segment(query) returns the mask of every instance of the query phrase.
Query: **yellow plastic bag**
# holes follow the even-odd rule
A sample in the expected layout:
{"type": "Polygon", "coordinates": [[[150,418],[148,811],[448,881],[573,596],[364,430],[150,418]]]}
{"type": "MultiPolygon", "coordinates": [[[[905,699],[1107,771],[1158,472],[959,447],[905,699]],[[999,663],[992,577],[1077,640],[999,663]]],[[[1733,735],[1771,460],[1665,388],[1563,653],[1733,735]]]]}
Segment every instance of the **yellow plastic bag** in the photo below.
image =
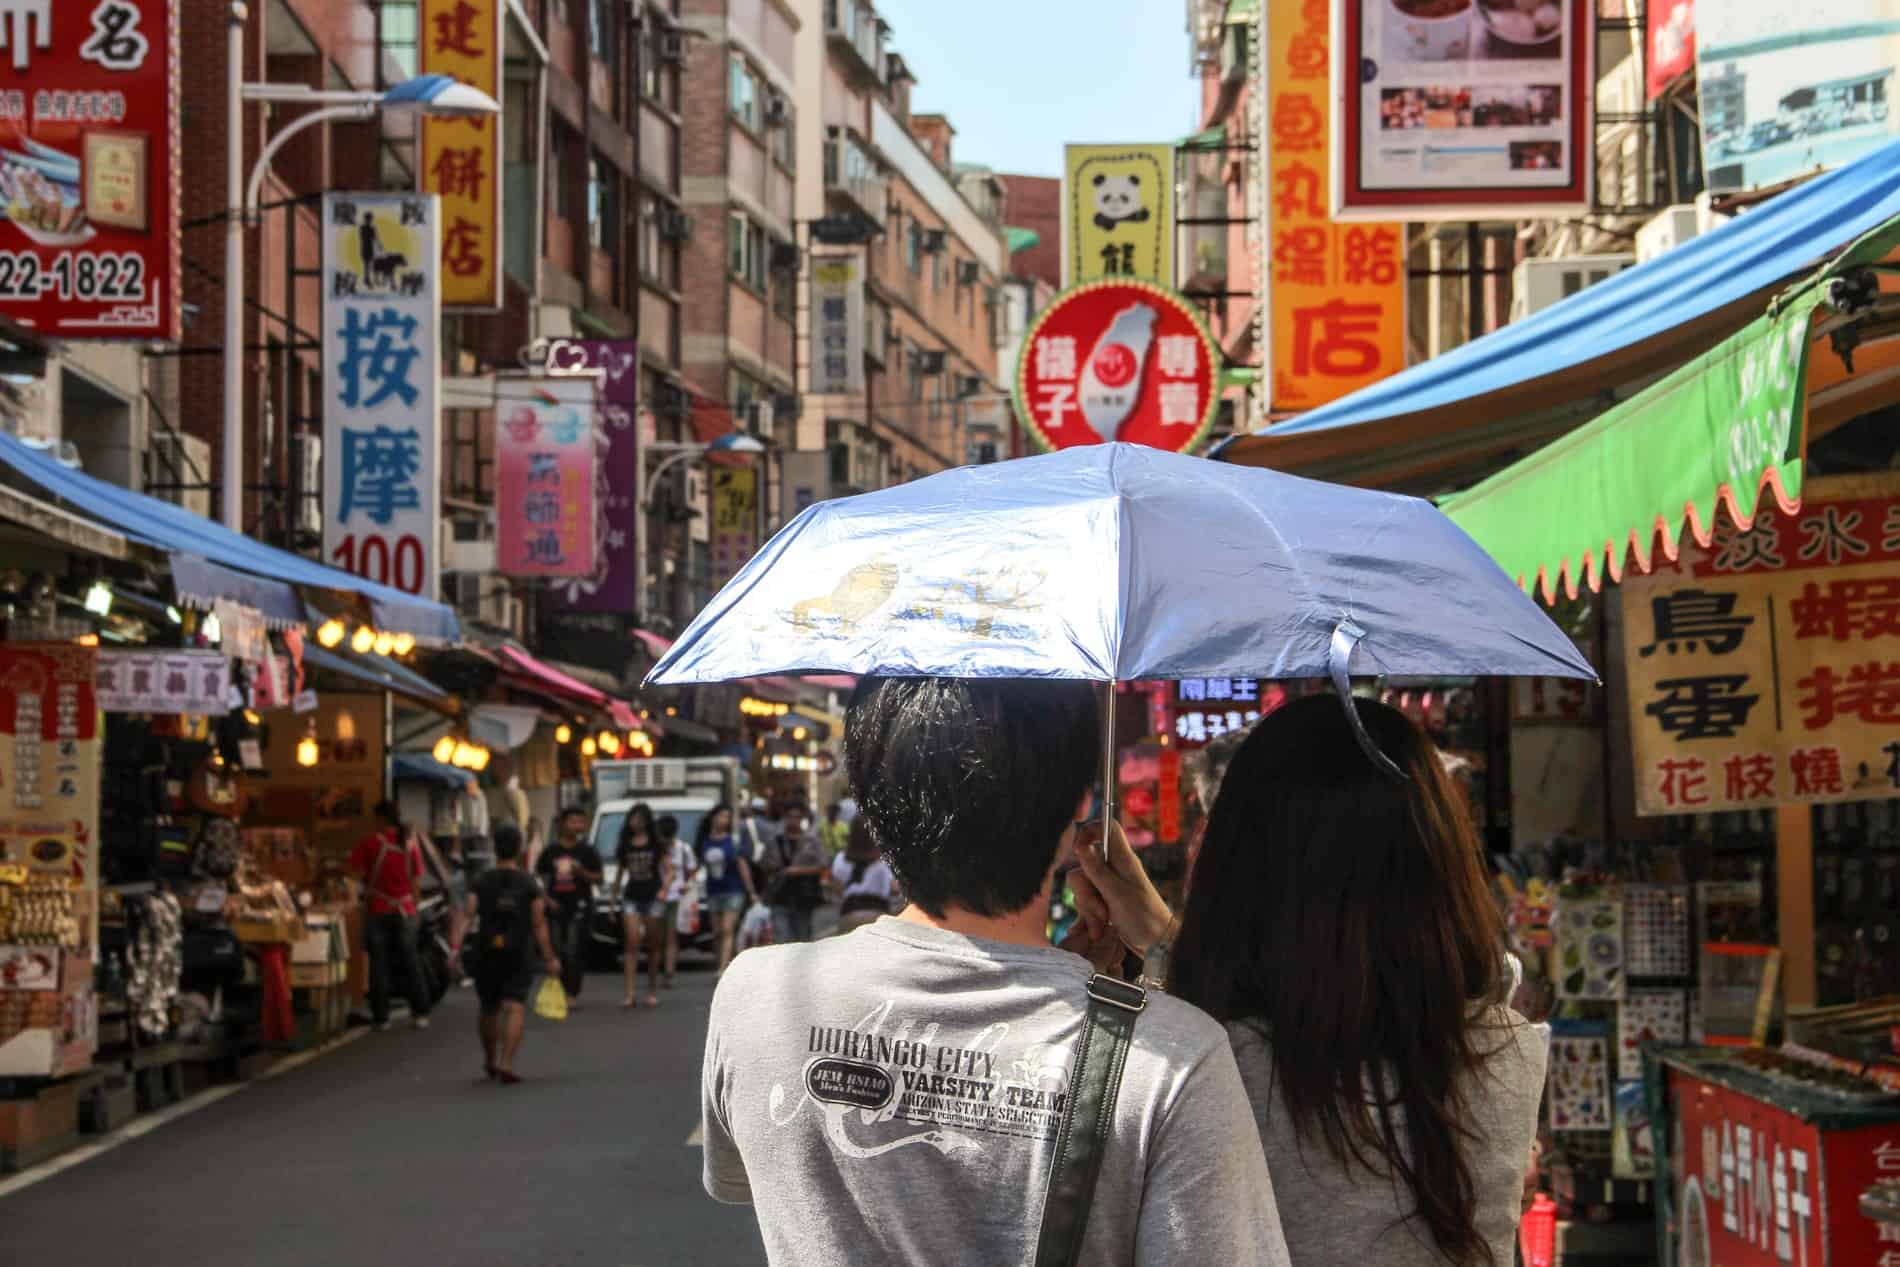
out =
{"type": "Polygon", "coordinates": [[[557,977],[550,976],[542,979],[534,994],[532,1008],[536,1015],[554,1021],[566,1021],[568,1014],[568,1002],[562,983],[557,977]]]}

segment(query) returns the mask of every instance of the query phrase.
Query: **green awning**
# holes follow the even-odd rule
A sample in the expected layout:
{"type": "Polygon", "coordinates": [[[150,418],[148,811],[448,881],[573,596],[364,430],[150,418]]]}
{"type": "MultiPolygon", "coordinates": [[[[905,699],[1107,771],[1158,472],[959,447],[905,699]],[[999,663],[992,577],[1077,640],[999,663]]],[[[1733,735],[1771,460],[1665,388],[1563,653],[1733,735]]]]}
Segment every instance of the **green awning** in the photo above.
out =
{"type": "Polygon", "coordinates": [[[1620,581],[1628,554],[1648,573],[1657,541],[1673,561],[1685,523],[1699,545],[1710,545],[1719,501],[1738,525],[1750,523],[1765,489],[1785,513],[1799,508],[1812,320],[1827,298],[1829,280],[1845,270],[1879,261],[1900,244],[1900,219],[1863,236],[1828,266],[1778,296],[1767,313],[1703,354],[1589,423],[1442,505],[1445,512],[1479,542],[1522,587],[1534,585],[1551,602],[1560,587],[1573,597],[1583,581],[1598,589],[1606,575],[1620,581]]]}
{"type": "Polygon", "coordinates": [[[1224,15],[1224,24],[1236,24],[1252,20],[1259,12],[1259,0],[1229,0],[1224,15]]]}
{"type": "Polygon", "coordinates": [[[1183,138],[1178,144],[1178,148],[1187,149],[1219,149],[1226,145],[1226,130],[1224,125],[1217,125],[1183,138]]]}
{"type": "Polygon", "coordinates": [[[1005,226],[1006,251],[1012,255],[1019,251],[1039,245],[1041,235],[1035,230],[1014,226],[1005,226]]]}

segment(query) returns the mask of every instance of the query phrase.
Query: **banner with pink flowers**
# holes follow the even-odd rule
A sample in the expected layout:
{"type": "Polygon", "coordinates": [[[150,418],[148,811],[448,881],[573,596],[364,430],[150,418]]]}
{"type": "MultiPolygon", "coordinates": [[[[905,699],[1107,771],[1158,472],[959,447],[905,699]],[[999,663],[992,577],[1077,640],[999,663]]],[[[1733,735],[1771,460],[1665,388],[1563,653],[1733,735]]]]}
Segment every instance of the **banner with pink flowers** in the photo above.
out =
{"type": "Polygon", "coordinates": [[[555,376],[505,376],[497,379],[496,497],[498,572],[527,578],[592,576],[598,563],[597,476],[603,441],[597,422],[601,376],[597,371],[555,376]]]}

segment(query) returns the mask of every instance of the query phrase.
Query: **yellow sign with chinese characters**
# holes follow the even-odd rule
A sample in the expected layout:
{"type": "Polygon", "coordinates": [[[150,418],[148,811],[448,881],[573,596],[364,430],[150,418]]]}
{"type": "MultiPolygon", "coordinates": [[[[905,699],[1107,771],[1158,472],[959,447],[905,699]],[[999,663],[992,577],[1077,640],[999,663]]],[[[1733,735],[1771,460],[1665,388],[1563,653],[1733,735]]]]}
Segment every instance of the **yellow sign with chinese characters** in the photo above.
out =
{"type": "Polygon", "coordinates": [[[1328,93],[1329,6],[1309,0],[1271,0],[1266,7],[1265,78],[1270,137],[1267,200],[1270,370],[1269,409],[1279,412],[1312,410],[1404,369],[1406,259],[1403,225],[1395,223],[1339,225],[1330,219],[1326,178],[1333,111],[1328,93]]]}
{"type": "Polygon", "coordinates": [[[1168,144],[1068,145],[1065,150],[1063,287],[1104,278],[1129,278],[1153,281],[1172,288],[1174,272],[1174,148],[1168,144]]]}
{"type": "MultiPolygon", "coordinates": [[[[441,303],[444,310],[497,310],[502,302],[501,183],[502,179],[501,118],[495,117],[425,117],[421,126],[420,190],[440,196],[441,303]]],[[[502,0],[422,0],[419,13],[420,72],[448,75],[501,101],[503,44],[502,0]]]]}
{"type": "Polygon", "coordinates": [[[1900,797],[1900,477],[1884,475],[1809,481],[1801,510],[1791,517],[1764,513],[1750,530],[1736,531],[1725,521],[1706,551],[1686,543],[1679,563],[1648,576],[1629,576],[1621,586],[1638,811],[1651,815],[1900,797]]]}

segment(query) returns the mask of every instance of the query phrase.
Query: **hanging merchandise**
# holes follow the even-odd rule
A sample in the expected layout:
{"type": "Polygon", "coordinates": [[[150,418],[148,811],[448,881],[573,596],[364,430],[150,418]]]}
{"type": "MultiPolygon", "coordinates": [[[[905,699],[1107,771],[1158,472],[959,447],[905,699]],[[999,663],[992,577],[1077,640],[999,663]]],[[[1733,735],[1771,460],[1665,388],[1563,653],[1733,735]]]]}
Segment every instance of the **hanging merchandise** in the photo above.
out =
{"type": "Polygon", "coordinates": [[[1626,968],[1631,976],[1685,978],[1691,974],[1689,896],[1687,885],[1624,884],[1626,968]]]}
{"type": "Polygon", "coordinates": [[[1611,1091],[1606,1040],[1602,1025],[1593,1022],[1555,1021],[1549,1051],[1549,1087],[1550,1125],[1554,1130],[1604,1132],[1612,1129],[1611,1091]]]}
{"type": "Polygon", "coordinates": [[[1594,897],[1585,899],[1559,898],[1557,914],[1558,993],[1565,999],[1615,1000],[1623,992],[1623,916],[1621,902],[1613,897],[1594,897]]]}
{"type": "Polygon", "coordinates": [[[242,853],[240,833],[235,823],[227,818],[217,817],[207,819],[199,840],[194,866],[196,874],[216,880],[227,880],[237,871],[242,853]]]}
{"type": "Polygon", "coordinates": [[[182,968],[181,908],[175,896],[162,892],[144,898],[139,906],[138,928],[129,956],[131,970],[126,993],[138,1031],[152,1038],[163,1037],[169,1028],[171,1004],[178,992],[182,968]]]}
{"type": "Polygon", "coordinates": [[[1614,1119],[1612,1149],[1612,1170],[1617,1179],[1647,1179],[1653,1177],[1655,1170],[1655,1138],[1646,1100],[1643,1080],[1639,1079],[1617,1082],[1614,1094],[1614,1119]]]}
{"type": "Polygon", "coordinates": [[[1685,991],[1673,989],[1630,989],[1618,1010],[1618,1078],[1641,1080],[1643,1073],[1642,1044],[1648,1042],[1666,1045],[1681,1045],[1687,1041],[1687,1012],[1685,991]]]}

